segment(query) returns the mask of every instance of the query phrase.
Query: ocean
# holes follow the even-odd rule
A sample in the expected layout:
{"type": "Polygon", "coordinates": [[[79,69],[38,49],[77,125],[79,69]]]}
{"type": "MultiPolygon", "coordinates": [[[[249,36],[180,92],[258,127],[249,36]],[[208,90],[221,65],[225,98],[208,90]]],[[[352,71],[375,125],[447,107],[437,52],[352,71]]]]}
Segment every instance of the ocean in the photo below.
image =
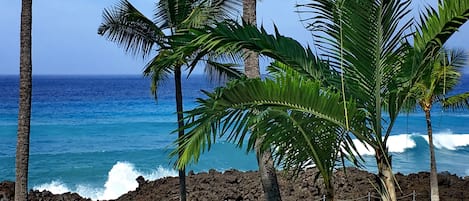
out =
{"type": "MultiPolygon", "coordinates": [[[[176,120],[173,82],[170,78],[160,86],[156,102],[149,90],[151,80],[135,75],[133,76],[35,76],[33,80],[33,94],[31,132],[29,185],[32,189],[42,190],[47,189],[56,194],[71,191],[93,199],[113,199],[137,187],[136,177],[142,175],[147,179],[155,179],[167,176],[176,176],[178,172],[173,169],[173,160],[167,157],[177,136],[171,132],[176,129],[176,120]]],[[[469,176],[469,114],[468,110],[454,112],[441,110],[437,105],[432,112],[438,171],[445,171],[462,176],[469,176]]],[[[417,111],[410,114],[401,114],[388,141],[393,157],[394,172],[410,173],[429,170],[428,141],[426,137],[426,126],[423,112],[417,111]]],[[[14,176],[18,101],[18,76],[0,76],[0,180],[14,180],[14,176]]],[[[250,170],[257,170],[255,155],[239,149],[229,143],[221,141],[210,151],[205,153],[198,164],[192,165],[186,169],[200,172],[215,169],[221,171],[234,168],[245,171],[250,170]]],[[[200,89],[213,89],[217,84],[200,75],[193,75],[188,79],[183,80],[184,108],[189,109],[195,107],[195,99],[202,96],[200,89]]],[[[376,172],[376,166],[371,152],[361,147],[360,152],[365,155],[367,171],[376,172]]],[[[467,91],[469,87],[469,76],[466,76],[455,92],[467,91]]]]}

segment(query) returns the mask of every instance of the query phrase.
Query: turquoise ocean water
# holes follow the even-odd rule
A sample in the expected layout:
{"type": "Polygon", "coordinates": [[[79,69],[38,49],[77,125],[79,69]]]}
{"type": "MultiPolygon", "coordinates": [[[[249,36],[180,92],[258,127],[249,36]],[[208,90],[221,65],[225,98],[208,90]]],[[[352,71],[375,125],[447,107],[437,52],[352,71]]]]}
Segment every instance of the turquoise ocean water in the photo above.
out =
{"type": "MultiPolygon", "coordinates": [[[[136,176],[141,175],[148,179],[154,179],[177,175],[168,156],[175,134],[170,134],[176,127],[176,123],[173,83],[169,80],[160,87],[156,103],[149,91],[149,80],[138,76],[35,76],[34,81],[31,135],[30,180],[30,187],[38,190],[47,189],[57,193],[72,191],[94,199],[111,199],[137,187],[136,176]]],[[[438,171],[448,171],[462,176],[469,175],[469,110],[455,112],[443,111],[437,107],[432,112],[438,167],[438,171]]],[[[393,165],[396,172],[408,173],[429,170],[428,147],[424,115],[419,111],[415,113],[401,115],[389,140],[390,149],[393,153],[393,165]]],[[[0,180],[14,180],[14,159],[16,142],[18,85],[17,76],[0,76],[0,180]]],[[[203,155],[199,163],[187,168],[196,172],[207,171],[212,168],[222,171],[233,168],[241,170],[257,170],[255,156],[224,142],[220,142],[209,152],[203,155]]],[[[196,97],[201,97],[200,89],[210,89],[215,86],[202,76],[195,75],[184,81],[184,100],[186,109],[193,108],[196,97]]],[[[368,170],[375,171],[375,166],[372,155],[367,149],[359,151],[366,156],[368,170]]],[[[456,91],[469,91],[469,78],[467,75],[456,91]]]]}

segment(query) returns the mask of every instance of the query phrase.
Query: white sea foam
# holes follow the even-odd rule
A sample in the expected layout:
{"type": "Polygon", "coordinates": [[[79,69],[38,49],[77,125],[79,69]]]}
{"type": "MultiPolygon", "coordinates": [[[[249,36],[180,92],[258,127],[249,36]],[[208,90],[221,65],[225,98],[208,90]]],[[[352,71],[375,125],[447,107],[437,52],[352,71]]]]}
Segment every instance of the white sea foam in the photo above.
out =
{"type": "MultiPolygon", "coordinates": [[[[458,147],[467,146],[469,145],[469,134],[454,134],[449,131],[446,132],[438,133],[433,134],[433,143],[437,149],[442,149],[454,150],[458,147]]],[[[428,136],[424,136],[427,142],[428,144],[428,136]]]]}
{"type": "Polygon", "coordinates": [[[61,194],[67,192],[71,191],[70,190],[67,186],[60,181],[55,180],[49,183],[43,184],[36,186],[33,188],[36,190],[42,191],[47,190],[55,194],[61,194]]]}
{"type": "MultiPolygon", "coordinates": [[[[441,149],[455,150],[459,147],[464,146],[469,146],[469,134],[453,134],[449,131],[446,132],[436,133],[433,136],[433,142],[436,148],[441,149]]],[[[401,134],[399,135],[394,135],[390,136],[387,143],[390,152],[399,153],[403,153],[408,149],[416,147],[417,145],[413,137],[420,137],[424,139],[428,145],[429,140],[427,135],[419,134],[401,134]]],[[[369,146],[364,145],[357,140],[354,140],[354,143],[358,151],[361,155],[374,155],[374,150],[369,146]]]]}
{"type": "MultiPolygon", "coordinates": [[[[415,141],[412,138],[413,135],[405,134],[400,134],[402,135],[397,135],[389,136],[387,144],[390,152],[399,153],[401,153],[410,148],[414,148],[416,145],[415,141]]],[[[357,140],[353,140],[358,152],[361,155],[374,155],[375,153],[373,149],[369,146],[365,145],[357,140]]]]}
{"type": "Polygon", "coordinates": [[[177,176],[177,171],[159,167],[149,173],[143,173],[137,170],[136,169],[133,164],[126,162],[117,162],[108,173],[108,178],[103,187],[98,188],[85,184],[80,184],[73,187],[70,187],[60,181],[52,181],[52,182],[33,187],[33,189],[42,191],[43,190],[47,190],[55,194],[59,194],[67,192],[75,192],[81,195],[81,196],[90,198],[94,200],[103,200],[115,199],[129,191],[135,190],[138,186],[136,179],[138,176],[142,175],[145,179],[152,180],[169,176],[177,176]]]}
{"type": "Polygon", "coordinates": [[[396,135],[390,136],[387,143],[389,147],[389,151],[391,152],[400,153],[404,152],[407,149],[414,148],[416,145],[415,141],[412,139],[412,135],[406,134],[402,134],[400,135],[396,135]]]}

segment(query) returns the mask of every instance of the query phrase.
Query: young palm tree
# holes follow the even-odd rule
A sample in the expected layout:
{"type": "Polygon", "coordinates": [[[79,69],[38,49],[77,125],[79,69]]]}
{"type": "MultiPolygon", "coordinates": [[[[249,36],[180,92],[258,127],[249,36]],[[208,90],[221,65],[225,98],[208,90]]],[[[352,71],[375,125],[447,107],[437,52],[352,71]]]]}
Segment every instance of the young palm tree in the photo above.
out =
{"type": "MultiPolygon", "coordinates": [[[[272,79],[268,78],[264,81],[257,79],[251,79],[237,80],[231,83],[227,87],[219,89],[213,93],[207,93],[210,99],[200,99],[198,108],[189,112],[187,118],[194,118],[186,127],[193,128],[181,139],[183,152],[179,161],[181,165],[188,163],[192,160],[197,161],[201,150],[211,146],[212,141],[219,136],[227,135],[228,140],[235,142],[240,146],[247,142],[247,150],[251,151],[258,145],[262,151],[274,149],[274,157],[278,164],[289,170],[299,171],[311,158],[320,172],[327,190],[326,194],[328,199],[334,200],[334,192],[332,174],[342,147],[351,154],[351,150],[343,145],[351,143],[351,138],[346,134],[345,125],[344,110],[340,94],[320,87],[321,83],[303,76],[296,72],[286,69],[285,73],[281,72],[272,79]],[[264,139],[260,145],[256,143],[258,138],[264,139]]],[[[355,104],[347,103],[353,121],[359,122],[363,115],[354,113],[355,104]]]]}
{"type": "MultiPolygon", "coordinates": [[[[320,170],[326,186],[328,198],[333,199],[332,173],[341,149],[336,147],[343,147],[353,158],[352,148],[343,145],[350,145],[351,139],[347,134],[343,112],[344,106],[337,91],[320,88],[321,84],[325,77],[337,77],[337,73],[329,72],[324,63],[316,58],[309,49],[305,49],[296,41],[280,35],[273,36],[267,34],[264,30],[260,31],[254,26],[250,25],[241,26],[235,24],[219,24],[213,35],[201,36],[209,38],[216,37],[222,41],[212,41],[222,45],[219,50],[236,52],[248,47],[252,50],[258,52],[265,49],[264,55],[278,60],[268,69],[273,73],[277,74],[276,79],[267,79],[265,84],[260,79],[235,81],[228,86],[213,94],[206,94],[212,99],[208,100],[200,100],[200,106],[195,110],[188,112],[187,118],[193,121],[185,126],[192,129],[179,141],[183,144],[180,149],[183,153],[178,162],[182,166],[192,161],[196,162],[201,151],[210,146],[213,140],[219,136],[228,133],[228,140],[238,142],[239,147],[243,145],[247,132],[252,130],[247,147],[248,151],[254,149],[257,139],[265,138],[260,145],[261,151],[269,150],[273,146],[275,160],[287,169],[293,169],[297,170],[303,166],[307,160],[312,158],[316,166],[320,170]],[[285,63],[292,65],[287,67],[285,63]]],[[[359,113],[354,116],[354,111],[350,111],[350,119],[354,122],[361,122],[359,113]]],[[[354,104],[347,102],[349,111],[354,104]]],[[[198,47],[197,41],[193,41],[194,46],[198,47]]],[[[363,124],[356,123],[357,128],[363,124]]]]}
{"type": "MultiPolygon", "coordinates": [[[[334,108],[341,108],[345,119],[330,114],[331,106],[320,100],[313,110],[302,103],[290,100],[295,94],[278,95],[264,88],[269,87],[273,88],[275,84],[254,84],[243,88],[242,93],[224,89],[214,94],[208,94],[208,100],[200,100],[201,106],[188,113],[194,121],[186,126],[194,130],[179,141],[182,154],[178,165],[184,165],[197,159],[201,149],[209,148],[211,141],[234,125],[252,127],[260,118],[247,118],[253,113],[226,113],[242,107],[282,105],[293,108],[307,108],[320,119],[330,122],[353,134],[375,150],[380,190],[384,200],[396,200],[395,188],[390,155],[387,148],[387,141],[397,117],[403,106],[410,97],[412,88],[422,76],[420,72],[425,71],[431,59],[438,52],[442,45],[469,17],[469,1],[439,1],[439,10],[428,9],[421,18],[422,22],[414,28],[417,32],[411,34],[411,21],[401,21],[409,12],[410,1],[359,1],[335,1],[319,0],[303,6],[312,8],[317,17],[313,17],[312,29],[321,31],[323,39],[320,43],[322,50],[321,54],[322,60],[314,56],[309,48],[305,49],[294,40],[281,36],[277,31],[275,35],[268,35],[263,29],[259,30],[249,25],[238,25],[232,22],[220,24],[215,28],[208,27],[204,30],[193,31],[195,38],[189,47],[185,47],[184,52],[200,48],[204,51],[229,52],[239,52],[243,48],[252,50],[277,60],[307,78],[323,81],[321,86],[341,92],[343,107],[334,106],[334,108]],[[366,120],[351,122],[358,117],[351,115],[363,112],[367,115],[366,120]],[[407,37],[413,35],[414,45],[406,45],[407,37]],[[389,112],[389,121],[383,121],[382,111],[389,112]],[[348,100],[353,100],[357,106],[352,107],[348,100]],[[216,123],[211,127],[204,119],[216,123]],[[204,113],[206,118],[194,119],[204,113]],[[210,103],[215,105],[211,107],[203,106],[210,103]],[[227,117],[217,116],[225,113],[227,117]],[[225,127],[221,123],[230,125],[225,127]]],[[[243,134],[240,138],[231,137],[242,145],[243,134]]],[[[286,89],[285,83],[279,81],[278,85],[286,89]]],[[[272,135],[273,131],[260,137],[268,137],[272,135]]],[[[324,93],[313,93],[316,98],[324,93]]],[[[250,139],[258,137],[258,135],[251,135],[250,139]]],[[[243,131],[242,126],[235,132],[243,131]]],[[[268,125],[277,125],[275,121],[268,125]]],[[[270,138],[267,142],[276,141],[270,138]]],[[[243,86],[245,83],[235,83],[243,86]]]]}
{"type": "Polygon", "coordinates": [[[28,199],[28,175],[29,155],[30,133],[31,102],[32,94],[32,61],[31,52],[32,8],[32,0],[22,0],[21,20],[20,43],[20,73],[19,106],[17,138],[16,159],[16,172],[15,195],[15,201],[23,201],[28,199]]]}
{"type": "MultiPolygon", "coordinates": [[[[127,51],[135,55],[140,55],[146,58],[152,54],[152,50],[158,52],[145,67],[144,75],[152,77],[152,84],[151,89],[156,99],[158,83],[167,77],[169,74],[174,73],[176,105],[178,128],[178,137],[184,136],[183,124],[183,108],[181,79],[182,75],[181,70],[185,65],[192,70],[196,66],[188,66],[193,55],[183,55],[174,62],[161,65],[161,59],[171,54],[178,45],[184,44],[184,41],[177,41],[173,39],[178,35],[182,35],[188,28],[214,24],[215,22],[228,17],[236,10],[237,2],[229,0],[200,0],[194,1],[182,0],[178,1],[166,0],[160,0],[157,4],[156,12],[154,16],[154,22],[139,12],[128,0],[122,0],[115,8],[104,10],[104,19],[98,30],[98,34],[102,35],[110,40],[119,44],[127,51]]],[[[235,69],[231,69],[229,65],[220,65],[214,61],[208,61],[210,66],[218,70],[218,72],[224,75],[235,75],[239,73],[235,69]]],[[[183,167],[179,169],[180,192],[180,200],[186,201],[185,168],[183,167]]]]}
{"type": "Polygon", "coordinates": [[[435,155],[434,150],[431,119],[431,109],[435,103],[441,103],[444,108],[457,108],[462,106],[469,107],[468,101],[469,99],[469,92],[459,94],[455,94],[447,97],[447,93],[453,89],[460,81],[462,67],[467,64],[468,57],[467,53],[461,50],[442,50],[439,55],[434,58],[430,64],[432,67],[427,70],[423,75],[420,80],[415,86],[413,90],[415,100],[412,101],[411,107],[415,107],[417,104],[424,111],[426,119],[430,154],[430,173],[431,201],[439,201],[438,181],[435,155]]]}

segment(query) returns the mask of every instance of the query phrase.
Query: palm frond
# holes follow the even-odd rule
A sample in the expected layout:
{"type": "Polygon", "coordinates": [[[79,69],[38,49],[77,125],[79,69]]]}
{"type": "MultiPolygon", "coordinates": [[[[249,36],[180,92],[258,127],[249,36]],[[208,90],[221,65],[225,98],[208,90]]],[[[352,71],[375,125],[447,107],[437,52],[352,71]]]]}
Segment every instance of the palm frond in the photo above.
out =
{"type": "Polygon", "coordinates": [[[235,54],[241,53],[243,49],[248,49],[279,61],[299,70],[306,72],[315,79],[319,79],[322,74],[320,68],[327,68],[312,52],[310,48],[305,48],[294,39],[280,35],[277,31],[274,36],[269,34],[261,27],[260,31],[257,27],[247,24],[241,25],[233,21],[226,21],[215,26],[217,27],[206,27],[203,29],[191,29],[194,38],[190,43],[179,52],[183,54],[190,52],[201,51],[200,53],[205,55],[211,52],[216,56],[228,53],[235,54]]]}
{"type": "Polygon", "coordinates": [[[452,34],[458,31],[459,27],[466,22],[469,17],[469,1],[439,0],[438,3],[438,12],[434,9],[429,9],[424,13],[422,14],[420,22],[418,31],[414,34],[414,44],[415,48],[421,51],[429,51],[434,53],[426,53],[429,55],[434,55],[443,45],[449,38],[452,34]]]}
{"type": "Polygon", "coordinates": [[[311,115],[295,111],[268,109],[262,113],[265,113],[256,125],[256,132],[263,137],[264,145],[263,149],[269,149],[271,145],[273,148],[274,159],[286,170],[298,170],[306,163],[312,160],[320,172],[325,181],[329,182],[332,176],[332,173],[337,162],[340,150],[340,145],[343,140],[343,129],[335,125],[311,115]]]}
{"type": "Polygon", "coordinates": [[[128,52],[134,55],[141,55],[144,57],[148,56],[154,45],[160,46],[158,48],[165,46],[166,40],[165,36],[162,30],[135,8],[131,3],[126,0],[122,0],[116,6],[110,9],[105,9],[103,13],[103,21],[98,30],[98,34],[102,35],[111,41],[115,42],[124,48],[126,52],[128,52]]]}
{"type": "Polygon", "coordinates": [[[439,53],[444,44],[449,38],[453,34],[458,31],[459,27],[469,19],[469,1],[440,0],[438,3],[438,10],[427,8],[425,12],[421,14],[420,23],[414,35],[414,42],[413,47],[416,53],[413,56],[413,67],[412,71],[413,79],[409,82],[414,83],[418,81],[422,72],[429,71],[425,68],[432,68],[429,64],[439,53]]]}
{"type": "Polygon", "coordinates": [[[382,129],[380,125],[381,120],[379,116],[381,109],[387,107],[384,99],[392,89],[393,77],[398,71],[402,62],[399,58],[406,53],[405,40],[409,35],[410,20],[402,20],[409,12],[410,1],[359,1],[344,1],[318,0],[308,4],[298,5],[303,9],[300,14],[305,15],[309,14],[313,16],[306,19],[309,24],[308,28],[312,31],[321,52],[321,56],[328,58],[329,64],[335,69],[344,71],[346,94],[357,100],[359,104],[365,105],[370,114],[377,114],[373,124],[376,134],[380,135],[382,129]]]}
{"type": "Polygon", "coordinates": [[[158,98],[157,94],[158,90],[159,84],[160,83],[167,79],[167,77],[171,74],[172,74],[174,67],[178,63],[169,63],[166,65],[160,65],[162,60],[166,60],[164,59],[173,53],[169,50],[161,50],[145,67],[143,73],[144,77],[150,77],[151,79],[151,83],[150,87],[151,91],[156,101],[158,98]]]}
{"type": "Polygon", "coordinates": [[[239,78],[243,75],[243,71],[242,70],[238,64],[228,63],[220,63],[216,61],[210,60],[208,60],[204,69],[204,73],[213,81],[214,79],[218,81],[218,82],[222,82],[235,78],[239,78]]]}
{"type": "Polygon", "coordinates": [[[443,108],[452,110],[465,109],[469,109],[469,92],[464,92],[466,93],[463,93],[449,97],[441,101],[442,103],[443,108]]]}
{"type": "Polygon", "coordinates": [[[453,50],[449,49],[443,49],[439,52],[441,56],[437,57],[437,59],[432,70],[432,75],[430,80],[434,80],[433,89],[434,87],[433,93],[438,96],[444,96],[460,83],[461,75],[462,68],[466,65],[468,60],[468,56],[466,52],[460,49],[453,50]]]}
{"type": "Polygon", "coordinates": [[[161,0],[157,3],[154,18],[154,22],[160,26],[170,30],[173,32],[179,28],[191,13],[193,1],[189,0],[161,0]]]}
{"type": "Polygon", "coordinates": [[[226,19],[236,19],[239,15],[239,11],[242,8],[241,1],[235,0],[203,0],[195,2],[195,5],[191,13],[184,22],[186,28],[192,28],[190,27],[198,28],[202,28],[207,25],[210,26],[216,23],[216,22],[220,22],[226,19]]]}
{"type": "MultiPolygon", "coordinates": [[[[255,111],[266,111],[266,108],[272,108],[278,110],[287,110],[311,115],[318,119],[321,119],[339,127],[345,127],[344,110],[340,95],[332,92],[320,87],[318,82],[303,78],[291,71],[287,75],[276,77],[275,80],[269,79],[264,80],[256,79],[247,79],[235,80],[228,83],[227,87],[218,89],[213,93],[207,93],[208,99],[198,99],[199,106],[187,113],[187,117],[189,121],[187,125],[188,133],[176,143],[183,144],[172,154],[183,153],[177,165],[181,167],[189,163],[198,161],[201,151],[210,147],[211,143],[217,138],[216,133],[222,136],[229,132],[228,139],[239,144],[241,146],[245,140],[249,130],[257,130],[252,127],[260,124],[254,124],[262,113],[258,113],[255,111]]],[[[347,103],[351,115],[358,119],[357,111],[353,103],[347,103]]],[[[259,136],[251,135],[249,138],[248,149],[252,149],[254,145],[254,139],[259,136]]],[[[260,130],[265,131],[266,128],[260,130]]],[[[260,134],[256,132],[252,134],[260,134]]]]}

